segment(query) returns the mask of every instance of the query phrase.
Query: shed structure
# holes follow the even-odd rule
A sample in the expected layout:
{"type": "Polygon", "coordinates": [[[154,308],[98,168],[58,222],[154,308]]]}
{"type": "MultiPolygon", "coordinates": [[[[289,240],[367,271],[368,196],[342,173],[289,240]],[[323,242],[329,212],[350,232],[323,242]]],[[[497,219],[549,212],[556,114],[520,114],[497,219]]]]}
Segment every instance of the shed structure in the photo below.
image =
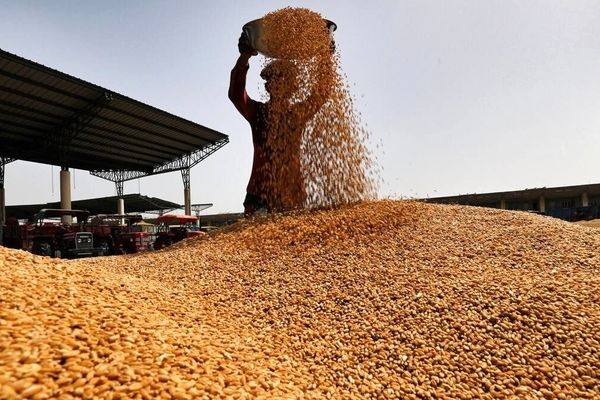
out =
{"type": "Polygon", "coordinates": [[[600,183],[590,184],[546,188],[548,187],[511,191],[475,194],[430,198],[424,200],[434,203],[470,205],[504,209],[535,212],[570,221],[574,221],[582,219],[593,219],[600,218],[600,183]]]}
{"type": "MultiPolygon", "coordinates": [[[[124,202],[127,204],[127,213],[144,214],[158,214],[182,208],[182,205],[166,200],[135,193],[123,195],[124,202]]],[[[89,211],[91,215],[104,214],[115,214],[115,204],[119,198],[116,196],[76,200],[72,200],[72,208],[76,209],[89,211]]],[[[60,202],[47,202],[49,203],[37,204],[11,205],[6,207],[7,215],[13,218],[24,220],[27,219],[31,220],[34,215],[42,209],[56,209],[60,208],[60,202]]]]}
{"type": "Polygon", "coordinates": [[[215,130],[174,115],[115,92],[0,49],[0,227],[6,219],[4,197],[4,173],[6,165],[15,159],[60,166],[61,208],[71,208],[70,179],[70,168],[88,170],[92,175],[115,182],[117,197],[117,213],[124,214],[123,182],[145,176],[181,170],[183,182],[186,213],[191,213],[190,169],[229,142],[228,136],[215,130]]]}

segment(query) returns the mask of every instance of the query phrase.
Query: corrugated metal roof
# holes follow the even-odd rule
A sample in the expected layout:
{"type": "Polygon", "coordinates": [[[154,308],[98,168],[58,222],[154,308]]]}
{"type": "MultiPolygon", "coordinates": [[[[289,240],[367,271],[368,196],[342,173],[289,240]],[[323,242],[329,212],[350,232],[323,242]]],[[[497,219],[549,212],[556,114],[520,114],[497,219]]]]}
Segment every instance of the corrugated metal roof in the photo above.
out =
{"type": "Polygon", "coordinates": [[[197,163],[228,142],[227,135],[145,104],[109,90],[12,54],[0,49],[0,156],[47,164],[60,165],[92,171],[122,170],[140,171],[146,174],[160,173],[181,168],[187,162],[197,163]]]}
{"type": "MultiPolygon", "coordinates": [[[[163,199],[137,194],[127,194],[123,196],[126,209],[128,213],[142,213],[159,210],[169,210],[181,208],[181,205],[163,199]]],[[[93,214],[107,214],[116,213],[116,206],[119,196],[110,196],[112,197],[95,198],[91,199],[75,200],[72,203],[72,208],[86,210],[93,214]]],[[[51,202],[43,204],[18,205],[6,206],[7,215],[13,217],[20,219],[29,219],[36,213],[45,208],[60,208],[60,202],[51,202]]]]}
{"type": "Polygon", "coordinates": [[[600,195],[600,184],[587,184],[585,185],[579,185],[559,187],[550,187],[534,188],[522,190],[501,192],[464,194],[463,195],[439,197],[424,199],[425,201],[434,203],[457,204],[469,204],[473,205],[497,202],[501,200],[512,201],[521,201],[538,200],[542,195],[546,200],[551,199],[571,197],[577,197],[586,192],[590,196],[595,196],[600,195]]]}

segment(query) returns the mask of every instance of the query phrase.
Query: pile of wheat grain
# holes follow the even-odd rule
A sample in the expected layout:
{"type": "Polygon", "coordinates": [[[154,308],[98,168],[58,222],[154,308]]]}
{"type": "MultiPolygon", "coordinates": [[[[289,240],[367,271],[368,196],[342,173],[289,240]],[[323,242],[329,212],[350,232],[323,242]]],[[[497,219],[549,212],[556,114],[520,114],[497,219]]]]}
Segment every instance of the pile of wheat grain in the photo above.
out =
{"type": "Polygon", "coordinates": [[[264,15],[262,24],[265,45],[271,55],[278,59],[266,59],[265,63],[274,75],[282,78],[273,81],[268,103],[268,141],[272,154],[271,163],[267,166],[269,202],[277,209],[290,209],[339,205],[374,197],[376,185],[376,176],[373,162],[366,146],[368,135],[359,118],[344,78],[340,71],[339,53],[333,52],[332,38],[325,22],[321,15],[308,9],[287,7],[264,15]]]}
{"type": "Polygon", "coordinates": [[[0,247],[0,398],[176,398],[371,398],[597,398],[600,391],[600,231],[524,213],[459,206],[383,201],[353,205],[330,211],[308,211],[251,220],[201,238],[190,239],[159,252],[62,262],[0,247]]]}

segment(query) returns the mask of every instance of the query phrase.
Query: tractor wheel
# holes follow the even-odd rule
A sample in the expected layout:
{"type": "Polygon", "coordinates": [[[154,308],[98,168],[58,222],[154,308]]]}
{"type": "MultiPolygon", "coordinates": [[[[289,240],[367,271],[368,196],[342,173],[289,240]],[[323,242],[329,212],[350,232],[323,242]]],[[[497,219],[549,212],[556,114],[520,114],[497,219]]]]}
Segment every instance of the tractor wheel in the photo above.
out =
{"type": "Polygon", "coordinates": [[[110,246],[107,240],[105,239],[99,239],[96,244],[96,247],[102,249],[103,255],[109,255],[111,251],[110,248],[110,246]]]}
{"type": "Polygon", "coordinates": [[[171,238],[169,237],[158,237],[154,243],[154,249],[156,250],[160,250],[171,245],[173,243],[171,238]]]}
{"type": "Polygon", "coordinates": [[[52,252],[53,253],[51,244],[46,240],[37,240],[33,242],[32,253],[37,255],[44,256],[52,256],[52,252]]]}

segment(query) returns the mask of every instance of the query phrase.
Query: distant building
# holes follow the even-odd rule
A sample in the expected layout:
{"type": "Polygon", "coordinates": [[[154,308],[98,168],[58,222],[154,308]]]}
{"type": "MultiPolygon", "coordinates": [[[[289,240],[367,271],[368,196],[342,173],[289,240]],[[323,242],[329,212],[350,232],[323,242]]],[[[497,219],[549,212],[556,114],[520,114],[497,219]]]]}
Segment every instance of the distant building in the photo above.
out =
{"type": "Polygon", "coordinates": [[[244,213],[223,213],[221,214],[201,215],[200,219],[202,227],[220,227],[232,224],[244,219],[244,213]]]}
{"type": "Polygon", "coordinates": [[[454,196],[430,198],[425,201],[434,203],[467,205],[535,212],[570,221],[600,218],[600,184],[583,185],[548,188],[538,188],[515,191],[478,194],[469,194],[454,196]]]}

